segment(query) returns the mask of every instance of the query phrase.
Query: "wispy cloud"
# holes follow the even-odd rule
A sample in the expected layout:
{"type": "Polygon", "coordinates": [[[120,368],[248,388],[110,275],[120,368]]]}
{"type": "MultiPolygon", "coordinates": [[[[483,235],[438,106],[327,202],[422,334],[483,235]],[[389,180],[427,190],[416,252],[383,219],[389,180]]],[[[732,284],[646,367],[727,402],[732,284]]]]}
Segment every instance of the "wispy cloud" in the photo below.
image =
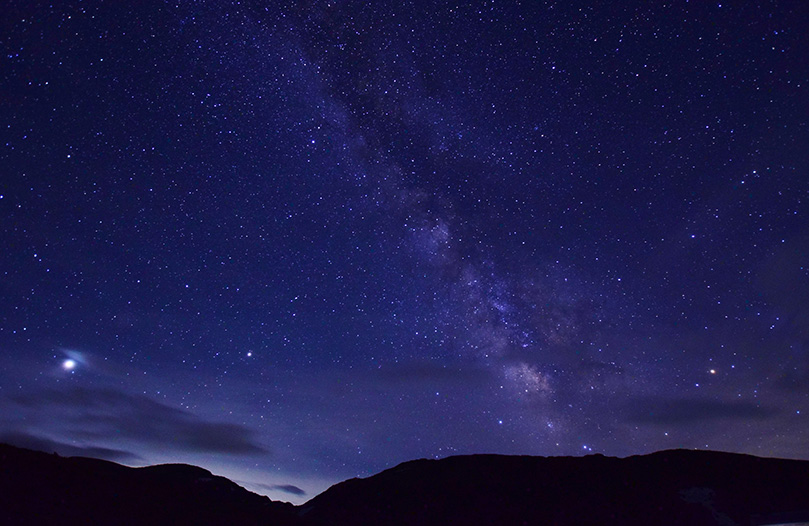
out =
{"type": "Polygon", "coordinates": [[[255,441],[253,430],[237,424],[209,421],[190,412],[163,404],[145,396],[132,394],[110,388],[97,389],[83,388],[47,389],[11,396],[10,400],[20,412],[52,414],[55,410],[59,415],[58,424],[54,423],[52,427],[67,431],[74,426],[85,438],[100,442],[113,437],[117,440],[124,439],[160,448],[170,448],[183,451],[240,455],[255,454],[268,454],[267,450],[255,441]]]}
{"type": "Polygon", "coordinates": [[[78,446],[56,441],[32,434],[21,432],[7,432],[0,435],[0,442],[24,448],[51,453],[55,452],[63,456],[78,456],[98,458],[114,461],[128,462],[143,460],[140,456],[130,452],[122,450],[102,447],[86,446],[78,446]]]}
{"type": "Polygon", "coordinates": [[[628,411],[631,421],[640,423],[661,424],[685,424],[727,419],[734,420],[760,420],[770,418],[779,412],[774,408],[762,407],[754,403],[742,401],[724,401],[712,399],[647,397],[633,400],[629,402],[628,411]]]}
{"type": "Polygon", "coordinates": [[[254,487],[261,488],[266,490],[275,491],[279,491],[293,495],[298,496],[304,496],[307,494],[306,491],[294,485],[290,484],[271,484],[253,483],[254,487]]]}

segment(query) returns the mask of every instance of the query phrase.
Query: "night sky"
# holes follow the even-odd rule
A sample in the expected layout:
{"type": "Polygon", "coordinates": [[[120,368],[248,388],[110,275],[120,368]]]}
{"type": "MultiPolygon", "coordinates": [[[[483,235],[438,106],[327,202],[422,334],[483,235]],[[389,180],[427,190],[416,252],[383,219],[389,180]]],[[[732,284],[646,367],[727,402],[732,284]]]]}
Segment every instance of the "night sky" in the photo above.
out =
{"type": "Polygon", "coordinates": [[[476,453],[625,456],[680,446],[809,459],[809,6],[804,2],[411,2],[137,1],[35,2],[5,2],[0,29],[0,441],[142,465],[164,462],[195,463],[276,499],[302,502],[341,479],[369,475],[408,459],[476,453]]]}

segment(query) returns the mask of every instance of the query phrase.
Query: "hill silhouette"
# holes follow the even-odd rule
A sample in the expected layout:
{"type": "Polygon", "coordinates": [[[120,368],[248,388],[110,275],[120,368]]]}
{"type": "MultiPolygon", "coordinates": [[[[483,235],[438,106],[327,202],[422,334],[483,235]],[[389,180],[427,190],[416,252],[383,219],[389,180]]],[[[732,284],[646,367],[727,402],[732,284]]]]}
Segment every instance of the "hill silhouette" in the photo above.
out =
{"type": "Polygon", "coordinates": [[[190,465],[174,464],[132,468],[103,460],[79,457],[66,457],[0,444],[0,525],[110,524],[125,525],[167,524],[234,525],[299,525],[293,505],[272,501],[268,498],[254,494],[223,477],[216,476],[204,469],[190,465]]]}
{"type": "Polygon", "coordinates": [[[673,525],[754,524],[785,520],[809,520],[809,462],[762,458],[745,455],[705,451],[672,450],[622,459],[595,455],[584,457],[546,457],[479,455],[408,462],[368,478],[350,480],[337,485],[303,505],[304,515],[317,524],[347,525],[462,524],[526,524],[673,525]]]}
{"type": "Polygon", "coordinates": [[[809,462],[706,451],[672,450],[621,459],[596,455],[584,457],[542,457],[487,455],[456,456],[438,460],[413,460],[364,479],[353,479],[337,484],[299,507],[277,502],[250,492],[203,469],[185,465],[166,465],[132,469],[107,461],[76,457],[66,458],[0,444],[0,524],[249,524],[314,526],[335,525],[537,525],[541,524],[658,525],[749,525],[809,521],[809,462]]]}

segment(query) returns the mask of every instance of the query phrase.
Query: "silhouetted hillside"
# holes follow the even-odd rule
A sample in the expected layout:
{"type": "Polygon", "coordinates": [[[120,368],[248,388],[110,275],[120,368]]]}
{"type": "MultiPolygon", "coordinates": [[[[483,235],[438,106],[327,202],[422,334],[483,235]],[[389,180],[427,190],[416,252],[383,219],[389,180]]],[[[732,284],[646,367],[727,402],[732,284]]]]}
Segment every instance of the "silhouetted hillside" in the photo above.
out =
{"type": "Polygon", "coordinates": [[[481,455],[410,461],[366,479],[352,479],[334,486],[302,506],[303,516],[315,525],[444,525],[529,524],[578,525],[582,524],[615,525],[746,525],[789,520],[809,520],[809,462],[762,458],[744,455],[701,451],[674,450],[622,459],[594,455],[585,457],[541,457],[481,455]]]}
{"type": "Polygon", "coordinates": [[[166,465],[132,469],[107,461],[76,457],[68,458],[0,444],[0,524],[244,524],[316,526],[367,525],[642,525],[743,525],[809,521],[809,461],[772,459],[718,452],[675,450],[621,459],[594,455],[586,457],[544,457],[479,455],[410,461],[368,478],[344,481],[299,507],[263,498],[203,469],[185,465],[166,465]]]}
{"type": "Polygon", "coordinates": [[[248,491],[225,478],[216,476],[201,468],[187,465],[163,465],[140,468],[130,468],[108,461],[78,457],[67,458],[0,444],[0,525],[71,524],[150,525],[156,524],[243,525],[299,525],[292,505],[276,502],[248,491]]]}

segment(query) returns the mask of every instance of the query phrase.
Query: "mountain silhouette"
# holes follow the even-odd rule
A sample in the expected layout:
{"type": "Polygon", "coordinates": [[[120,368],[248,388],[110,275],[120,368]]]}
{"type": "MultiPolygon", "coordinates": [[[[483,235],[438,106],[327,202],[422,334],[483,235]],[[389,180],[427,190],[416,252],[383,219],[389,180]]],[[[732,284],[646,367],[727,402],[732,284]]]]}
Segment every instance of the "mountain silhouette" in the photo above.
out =
{"type": "Polygon", "coordinates": [[[672,450],[622,459],[595,455],[583,457],[546,457],[479,455],[452,457],[440,460],[418,460],[405,463],[366,479],[354,479],[336,485],[302,506],[303,516],[318,525],[490,524],[621,525],[701,525],[762,524],[781,521],[809,520],[809,462],[766,458],[708,451],[672,450]]]}
{"type": "Polygon", "coordinates": [[[66,458],[0,444],[0,524],[250,524],[312,526],[371,525],[686,525],[752,525],[809,522],[809,462],[710,451],[672,450],[621,459],[596,455],[581,457],[543,457],[487,455],[456,456],[438,460],[413,460],[364,479],[352,479],[338,484],[300,506],[276,502],[250,492],[203,469],[185,465],[165,465],[131,469],[108,461],[76,457],[66,458]]]}
{"type": "Polygon", "coordinates": [[[188,524],[211,525],[299,525],[293,505],[271,501],[269,498],[252,493],[223,477],[216,476],[204,469],[190,465],[174,464],[132,468],[103,460],[79,457],[66,457],[0,444],[0,525],[64,525],[69,524],[102,525],[181,525],[188,524]]]}

